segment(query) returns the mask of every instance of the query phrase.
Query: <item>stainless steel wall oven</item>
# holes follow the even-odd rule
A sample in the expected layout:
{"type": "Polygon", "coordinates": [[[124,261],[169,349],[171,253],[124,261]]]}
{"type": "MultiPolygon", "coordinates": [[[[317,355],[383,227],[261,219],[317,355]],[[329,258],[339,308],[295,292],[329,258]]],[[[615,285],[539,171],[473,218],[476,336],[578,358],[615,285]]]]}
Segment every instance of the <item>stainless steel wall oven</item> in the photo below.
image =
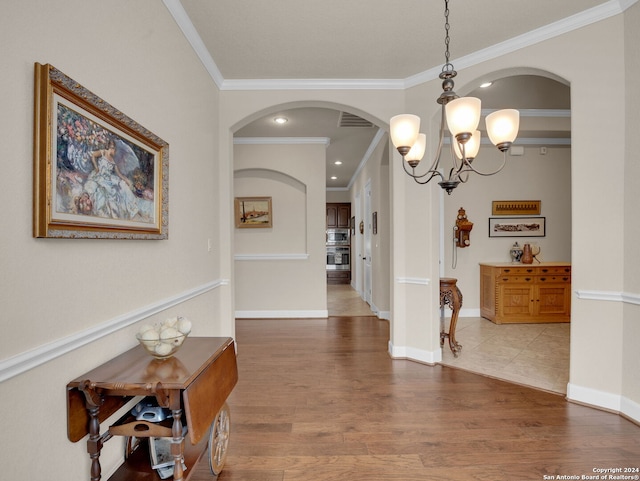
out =
{"type": "Polygon", "coordinates": [[[326,270],[350,270],[350,248],[341,246],[326,246],[327,256],[327,263],[326,270]]]}

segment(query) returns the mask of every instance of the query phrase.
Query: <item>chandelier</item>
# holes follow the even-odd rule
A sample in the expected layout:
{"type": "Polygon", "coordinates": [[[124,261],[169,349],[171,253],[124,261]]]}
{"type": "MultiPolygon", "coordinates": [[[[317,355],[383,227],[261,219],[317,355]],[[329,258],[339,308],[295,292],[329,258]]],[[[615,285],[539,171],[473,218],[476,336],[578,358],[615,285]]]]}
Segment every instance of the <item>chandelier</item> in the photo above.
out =
{"type": "Polygon", "coordinates": [[[470,171],[483,176],[494,175],[501,171],[506,163],[506,153],[517,136],[519,127],[519,111],[512,109],[498,110],[486,116],[485,120],[487,133],[491,141],[503,154],[502,164],[497,170],[490,172],[483,172],[476,169],[472,164],[479,150],[481,142],[481,133],[477,129],[481,114],[481,100],[473,97],[460,97],[453,91],[454,85],[453,79],[457,74],[449,60],[449,1],[445,0],[445,63],[439,76],[442,81],[443,92],[436,101],[441,107],[441,117],[439,135],[439,141],[435,158],[428,170],[422,174],[416,173],[416,168],[424,155],[426,148],[426,135],[420,132],[420,118],[412,114],[402,114],[390,118],[390,133],[392,142],[403,158],[402,162],[405,172],[420,184],[425,184],[437,177],[442,180],[437,183],[449,194],[461,183],[467,182],[470,171]],[[440,164],[446,126],[450,133],[451,156],[452,164],[447,177],[440,171],[444,170],[440,164]]]}

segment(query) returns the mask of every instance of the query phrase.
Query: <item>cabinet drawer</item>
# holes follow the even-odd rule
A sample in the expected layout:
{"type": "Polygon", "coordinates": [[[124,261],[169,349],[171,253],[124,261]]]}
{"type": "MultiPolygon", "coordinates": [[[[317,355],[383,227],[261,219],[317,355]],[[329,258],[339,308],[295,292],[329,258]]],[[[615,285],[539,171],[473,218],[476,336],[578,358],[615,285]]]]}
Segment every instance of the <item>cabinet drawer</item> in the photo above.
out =
{"type": "Polygon", "coordinates": [[[571,275],[542,275],[536,277],[536,282],[541,283],[569,283],[571,279],[571,275]]]}
{"type": "Polygon", "coordinates": [[[513,267],[506,267],[500,268],[498,275],[502,276],[507,275],[511,276],[512,275],[522,275],[533,274],[536,272],[536,268],[529,266],[530,267],[518,266],[513,267]]]}
{"type": "Polygon", "coordinates": [[[538,269],[538,273],[542,275],[542,274],[546,275],[551,274],[561,274],[570,275],[571,271],[571,267],[569,266],[559,266],[557,267],[539,267],[538,269]]]}
{"type": "Polygon", "coordinates": [[[535,276],[522,274],[520,275],[501,275],[496,278],[496,282],[500,284],[509,283],[507,284],[518,283],[533,283],[535,280],[535,276]]]}

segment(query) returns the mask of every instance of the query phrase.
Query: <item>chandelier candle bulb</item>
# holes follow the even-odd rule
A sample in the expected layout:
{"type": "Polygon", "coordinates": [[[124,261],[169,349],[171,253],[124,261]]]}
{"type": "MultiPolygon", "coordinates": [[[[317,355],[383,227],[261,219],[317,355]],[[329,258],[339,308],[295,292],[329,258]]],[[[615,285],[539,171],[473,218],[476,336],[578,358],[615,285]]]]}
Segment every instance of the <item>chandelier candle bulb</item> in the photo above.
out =
{"type": "MultiPolygon", "coordinates": [[[[481,143],[481,132],[477,129],[466,143],[464,147],[465,156],[468,161],[472,161],[478,154],[481,143]]],[[[459,142],[453,142],[455,153],[458,159],[463,159],[462,153],[459,142]]]]}
{"type": "Polygon", "coordinates": [[[449,0],[444,0],[445,34],[445,63],[439,76],[442,81],[443,92],[436,100],[441,107],[441,118],[437,148],[434,158],[425,172],[418,172],[416,168],[424,155],[426,148],[426,137],[421,133],[419,138],[420,118],[411,114],[396,115],[390,119],[390,135],[393,145],[403,157],[402,166],[404,170],[416,183],[424,185],[435,179],[441,179],[437,184],[449,194],[460,184],[469,181],[469,174],[474,173],[483,176],[495,175],[503,169],[506,164],[507,157],[506,153],[517,136],[519,125],[519,114],[517,110],[508,109],[495,112],[485,118],[488,134],[492,142],[503,154],[502,164],[491,172],[483,172],[472,163],[479,151],[481,140],[480,131],[477,130],[481,115],[481,100],[474,97],[458,97],[454,90],[454,79],[457,73],[450,62],[449,41],[449,0]],[[446,168],[441,163],[442,150],[445,135],[450,138],[451,150],[451,168],[446,168]],[[450,135],[444,132],[448,128],[450,135]]]}
{"type": "Polygon", "coordinates": [[[480,99],[473,97],[462,97],[448,102],[445,107],[446,111],[447,125],[452,135],[462,142],[472,134],[477,128],[479,123],[481,110],[481,103],[480,99]]]}
{"type": "Polygon", "coordinates": [[[408,153],[406,154],[405,159],[409,165],[413,168],[415,168],[423,157],[426,149],[426,134],[420,133],[417,138],[415,142],[408,153]]]}
{"type": "Polygon", "coordinates": [[[407,154],[417,139],[420,127],[420,117],[412,114],[403,114],[392,117],[390,120],[390,133],[393,144],[403,156],[407,154]]]}
{"type": "Polygon", "coordinates": [[[512,109],[504,109],[488,114],[485,120],[488,135],[492,143],[501,150],[507,150],[514,141],[517,136],[519,128],[519,111],[512,109]]]}

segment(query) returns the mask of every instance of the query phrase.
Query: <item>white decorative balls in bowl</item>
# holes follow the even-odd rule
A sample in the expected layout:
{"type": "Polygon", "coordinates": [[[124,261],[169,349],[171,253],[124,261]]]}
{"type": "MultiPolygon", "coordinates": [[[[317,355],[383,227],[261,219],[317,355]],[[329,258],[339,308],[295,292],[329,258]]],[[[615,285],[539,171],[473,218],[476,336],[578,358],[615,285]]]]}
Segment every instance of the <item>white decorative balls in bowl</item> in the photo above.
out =
{"type": "Polygon", "coordinates": [[[142,326],[136,335],[137,340],[150,355],[157,359],[166,359],[172,357],[178,350],[191,331],[191,322],[185,317],[178,316],[170,318],[155,326],[149,325],[142,326]]]}

